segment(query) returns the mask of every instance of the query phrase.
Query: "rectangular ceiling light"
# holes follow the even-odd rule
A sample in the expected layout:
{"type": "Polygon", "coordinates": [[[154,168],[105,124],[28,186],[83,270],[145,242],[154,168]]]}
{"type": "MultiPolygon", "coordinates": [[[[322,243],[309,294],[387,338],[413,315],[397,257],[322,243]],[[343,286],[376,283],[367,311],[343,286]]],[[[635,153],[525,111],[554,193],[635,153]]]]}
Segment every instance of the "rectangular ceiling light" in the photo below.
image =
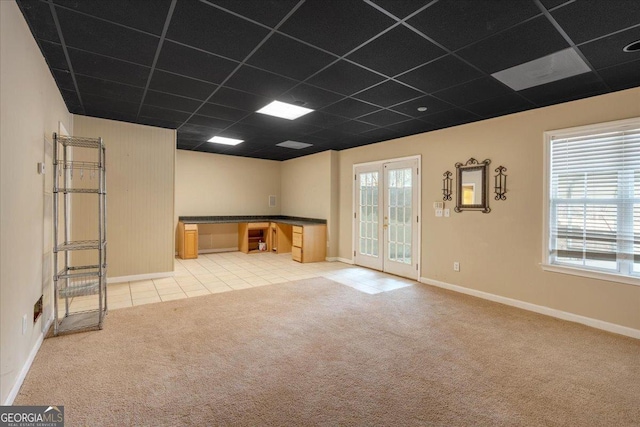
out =
{"type": "Polygon", "coordinates": [[[563,79],[591,71],[589,67],[575,51],[572,47],[549,55],[491,74],[493,77],[517,91],[563,79]]]}
{"type": "Polygon", "coordinates": [[[210,142],[227,145],[232,145],[234,146],[239,144],[243,142],[243,140],[218,136],[215,136],[208,140],[208,142],[210,142]]]}
{"type": "Polygon", "coordinates": [[[312,146],[312,144],[294,141],[288,140],[283,142],[276,144],[277,146],[294,149],[300,149],[312,146]]]}
{"type": "Polygon", "coordinates": [[[314,110],[295,105],[282,102],[278,101],[274,101],[266,106],[258,110],[257,113],[259,113],[273,116],[290,120],[293,120],[298,118],[313,111],[314,110]]]}

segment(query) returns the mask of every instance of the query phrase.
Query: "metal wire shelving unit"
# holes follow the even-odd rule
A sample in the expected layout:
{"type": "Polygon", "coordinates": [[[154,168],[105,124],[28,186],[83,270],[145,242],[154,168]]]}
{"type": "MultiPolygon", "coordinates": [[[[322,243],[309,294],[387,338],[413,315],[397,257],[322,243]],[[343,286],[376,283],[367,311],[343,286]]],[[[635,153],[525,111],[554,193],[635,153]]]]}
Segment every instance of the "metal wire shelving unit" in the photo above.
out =
{"type": "Polygon", "coordinates": [[[102,138],[92,138],[64,136],[53,133],[54,144],[53,163],[54,167],[53,212],[54,247],[53,251],[55,271],[54,276],[54,309],[55,313],[54,336],[66,332],[97,328],[102,329],[105,316],[107,312],[107,290],[106,286],[107,264],[107,247],[106,234],[107,230],[106,193],[106,152],[102,138]],[[72,240],[72,206],[77,197],[90,197],[87,195],[97,195],[97,217],[94,221],[96,229],[95,238],[87,240],[72,240]],[[98,297],[86,299],[81,306],[89,308],[70,311],[72,299],[94,295],[98,297]],[[87,251],[79,259],[83,260],[90,259],[95,260],[89,264],[74,265],[72,252],[87,251]],[[60,314],[59,304],[64,300],[64,315],[60,314]],[[90,176],[84,181],[85,172],[90,176]],[[79,157],[83,160],[73,160],[79,157]]]}

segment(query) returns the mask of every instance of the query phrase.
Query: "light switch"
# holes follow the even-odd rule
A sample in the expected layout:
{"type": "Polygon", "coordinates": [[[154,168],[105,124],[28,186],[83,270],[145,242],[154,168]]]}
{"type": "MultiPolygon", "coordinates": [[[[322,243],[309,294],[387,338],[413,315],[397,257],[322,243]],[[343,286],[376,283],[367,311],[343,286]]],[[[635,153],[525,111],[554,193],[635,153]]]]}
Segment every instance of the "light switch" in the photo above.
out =
{"type": "Polygon", "coordinates": [[[447,208],[445,209],[444,210],[444,216],[446,217],[450,217],[450,210],[451,209],[447,208]]]}

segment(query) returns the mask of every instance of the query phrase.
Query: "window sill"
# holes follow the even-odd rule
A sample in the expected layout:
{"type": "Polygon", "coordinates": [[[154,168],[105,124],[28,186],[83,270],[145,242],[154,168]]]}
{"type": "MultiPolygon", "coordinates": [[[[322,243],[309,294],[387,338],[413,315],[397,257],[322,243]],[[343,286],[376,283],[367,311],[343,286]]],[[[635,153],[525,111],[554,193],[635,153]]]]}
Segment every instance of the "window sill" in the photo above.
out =
{"type": "Polygon", "coordinates": [[[640,277],[632,277],[619,274],[597,271],[583,269],[561,265],[553,264],[543,264],[541,266],[543,270],[552,272],[584,277],[601,280],[626,284],[631,285],[640,286],[640,277]]]}

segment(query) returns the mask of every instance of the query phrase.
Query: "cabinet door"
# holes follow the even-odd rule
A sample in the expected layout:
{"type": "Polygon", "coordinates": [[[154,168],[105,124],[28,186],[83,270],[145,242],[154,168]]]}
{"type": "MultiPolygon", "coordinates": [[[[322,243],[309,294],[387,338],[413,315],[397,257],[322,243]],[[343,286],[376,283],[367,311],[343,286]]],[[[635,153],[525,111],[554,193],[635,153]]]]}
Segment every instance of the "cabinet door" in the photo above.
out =
{"type": "Polygon", "coordinates": [[[302,262],[302,249],[299,247],[292,247],[292,258],[293,260],[298,262],[302,262]]]}
{"type": "Polygon", "coordinates": [[[197,258],[198,252],[198,230],[185,230],[184,235],[184,258],[186,259],[197,258]]]}
{"type": "Polygon", "coordinates": [[[302,235],[303,234],[294,232],[293,234],[292,232],[292,245],[295,247],[302,247],[303,245],[303,240],[302,235]]]}

